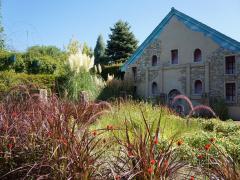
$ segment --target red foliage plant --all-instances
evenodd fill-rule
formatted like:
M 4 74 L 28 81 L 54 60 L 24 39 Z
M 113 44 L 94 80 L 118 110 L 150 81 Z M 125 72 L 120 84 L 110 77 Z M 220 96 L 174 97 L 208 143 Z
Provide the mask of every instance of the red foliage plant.
M 0 148 L 1 152 L 0 157 L 0 179 L 15 179 L 15 177 L 26 179 L 26 178 L 35 179 L 39 178 L 47 179 L 51 177 L 63 179 L 87 179 L 96 178 L 101 175 L 97 173 L 103 162 L 101 157 L 108 143 L 102 143 L 101 137 L 94 133 L 89 132 L 89 126 L 96 121 L 99 116 L 104 113 L 111 110 L 111 106 L 107 102 L 93 103 L 90 102 L 86 104 L 69 102 L 65 100 L 61 100 L 53 94 L 47 101 L 43 101 L 39 95 L 31 94 L 28 88 L 20 86 L 11 91 L 0 104 Z
M 113 174 L 120 174 L 123 179 L 138 179 L 136 180 L 145 179 L 166 179 L 175 177 L 180 169 L 187 165 L 181 160 L 177 156 L 176 149 L 174 146 L 174 138 L 164 147 L 160 147 L 161 143 L 159 143 L 160 137 L 160 129 L 161 113 L 157 122 L 157 126 L 150 125 L 145 118 L 143 110 L 141 109 L 142 118 L 144 127 L 137 127 L 131 119 L 129 120 L 125 119 L 125 127 L 122 134 L 126 135 L 123 137 L 116 136 L 113 130 L 113 135 L 117 142 L 119 147 L 119 152 L 117 157 L 110 162 L 114 165 L 112 168 Z

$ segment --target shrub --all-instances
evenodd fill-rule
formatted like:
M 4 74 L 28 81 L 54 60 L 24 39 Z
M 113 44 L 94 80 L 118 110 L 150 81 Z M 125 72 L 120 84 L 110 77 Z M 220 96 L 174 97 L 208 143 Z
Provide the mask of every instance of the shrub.
M 13 68 L 13 65 L 15 61 L 15 57 L 14 54 L 6 51 L 0 51 L 0 71 L 2 71 L 9 70 Z
M 32 59 L 28 61 L 27 62 L 27 72 L 31 74 L 53 74 L 55 71 L 57 67 L 57 63 L 53 61 L 55 60 L 49 56 L 42 56 L 44 57 L 40 57 L 36 59 Z
M 114 98 L 122 97 L 127 96 L 133 96 L 133 87 L 131 83 L 129 82 L 117 79 L 112 79 L 111 81 L 107 81 L 106 84 L 106 85 L 102 90 L 98 97 L 99 100 L 108 100 Z
M 120 78 L 121 76 L 120 70 L 119 70 L 122 64 L 113 64 L 111 65 L 104 65 L 102 69 L 101 75 L 105 81 L 106 79 L 107 81 L 108 75 L 108 74 L 113 75 L 115 76 L 113 77 Z
M 13 66 L 14 69 L 16 73 L 21 73 L 25 72 L 26 68 L 26 65 L 21 55 L 18 54 L 16 57 L 16 61 Z
M 228 113 L 228 109 L 224 99 L 220 98 L 211 98 L 210 101 L 210 105 L 216 113 L 220 119 L 225 120 L 227 120 L 229 117 Z
M 9 71 L 2 71 L 4 72 L 0 72 L 0 91 L 2 95 L 5 94 L 11 89 L 16 86 L 21 85 L 25 85 L 29 86 L 33 84 L 38 88 L 42 88 L 50 90 L 54 89 L 55 83 L 55 76 L 53 75 L 31 75 L 23 73 L 17 73 Z

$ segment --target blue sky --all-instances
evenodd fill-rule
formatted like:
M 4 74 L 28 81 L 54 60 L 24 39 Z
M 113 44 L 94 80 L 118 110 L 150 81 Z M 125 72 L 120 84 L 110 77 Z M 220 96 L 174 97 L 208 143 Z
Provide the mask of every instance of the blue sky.
M 240 0 L 203 0 L 199 1 L 191 0 L 2 0 L 2 9 L 3 23 L 8 44 L 10 48 L 20 51 L 24 50 L 28 47 L 34 45 L 55 45 L 60 48 L 66 46 L 72 36 L 82 42 L 87 42 L 90 46 L 94 47 L 96 42 L 97 36 L 101 33 L 106 41 L 110 32 L 109 27 L 112 27 L 117 20 L 121 19 L 129 22 L 136 37 L 141 43 L 161 21 L 173 7 L 182 12 L 208 25 L 240 42 Z

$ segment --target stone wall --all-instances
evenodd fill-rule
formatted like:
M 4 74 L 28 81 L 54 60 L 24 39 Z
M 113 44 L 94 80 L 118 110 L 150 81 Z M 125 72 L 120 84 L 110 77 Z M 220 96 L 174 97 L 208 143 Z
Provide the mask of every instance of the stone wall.
M 216 51 L 210 56 L 209 55 L 210 67 L 210 96 L 213 97 L 219 97 L 225 99 L 225 83 L 230 82 L 235 82 L 236 84 L 237 99 L 236 103 L 228 104 L 231 105 L 240 105 L 240 53 L 238 54 L 228 51 L 225 50 L 220 48 Z M 235 60 L 236 64 L 236 74 L 234 75 L 226 75 L 225 72 L 225 56 L 230 56 L 235 54 L 236 58 Z

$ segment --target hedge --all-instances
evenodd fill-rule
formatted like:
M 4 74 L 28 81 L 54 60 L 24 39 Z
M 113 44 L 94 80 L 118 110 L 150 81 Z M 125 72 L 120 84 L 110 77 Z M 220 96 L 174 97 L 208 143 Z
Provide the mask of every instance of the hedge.
M 43 88 L 46 89 L 51 90 L 54 88 L 55 84 L 55 76 L 53 75 L 43 74 L 39 74 L 35 75 L 23 73 L 17 73 L 10 71 L 2 71 L 4 72 L 0 72 L 0 94 L 2 95 L 6 93 L 12 88 L 19 85 L 34 85 L 39 88 Z

